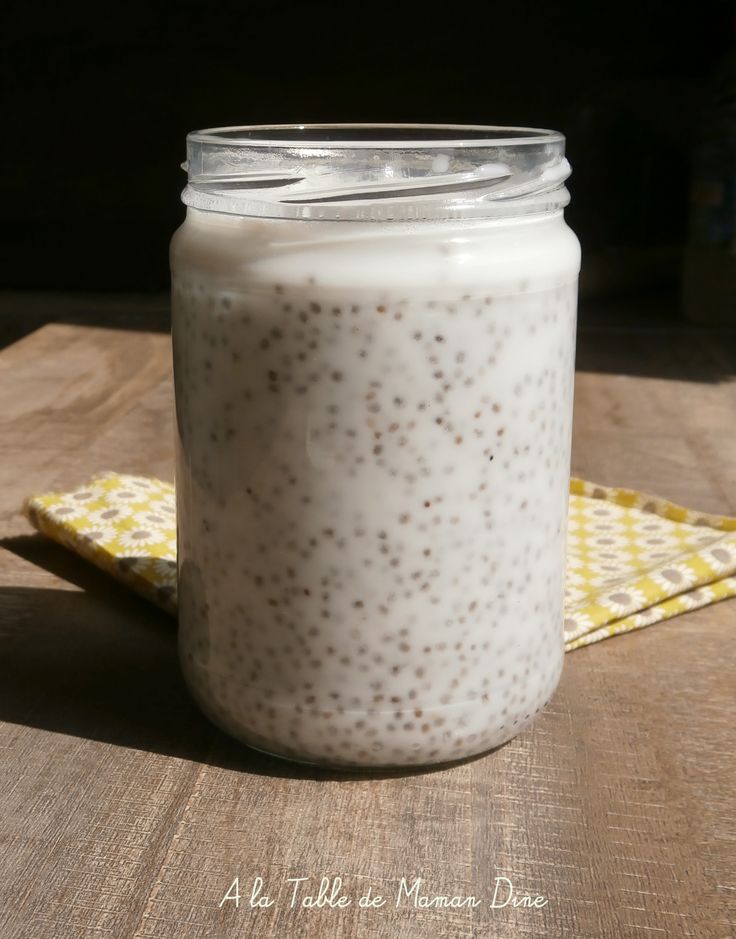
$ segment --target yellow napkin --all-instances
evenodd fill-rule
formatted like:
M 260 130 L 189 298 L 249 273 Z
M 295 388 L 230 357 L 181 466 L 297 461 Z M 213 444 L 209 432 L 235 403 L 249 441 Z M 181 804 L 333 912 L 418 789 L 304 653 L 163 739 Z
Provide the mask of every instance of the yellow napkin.
M 577 479 L 571 480 L 565 610 L 566 651 L 623 633 L 633 631 L 685 612 L 736 595 L 736 519 L 702 514 L 636 491 L 607 488 Z M 176 614 L 176 530 L 174 485 L 153 479 L 106 472 L 71 492 L 53 492 L 28 498 L 23 511 L 37 530 L 64 544 L 172 614 Z

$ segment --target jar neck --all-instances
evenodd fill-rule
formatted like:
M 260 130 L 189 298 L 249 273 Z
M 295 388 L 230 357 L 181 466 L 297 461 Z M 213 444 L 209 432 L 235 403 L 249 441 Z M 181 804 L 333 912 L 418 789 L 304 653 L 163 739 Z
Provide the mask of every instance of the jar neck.
M 466 128 L 401 126 L 375 129 L 372 125 L 324 125 L 320 127 L 278 128 L 227 128 L 188 135 L 188 184 L 183 194 L 184 203 L 195 209 L 237 216 L 348 222 L 411 222 L 450 219 L 500 219 L 551 214 L 562 209 L 570 199 L 564 183 L 571 170 L 564 156 L 564 138 L 555 132 L 510 128 Z

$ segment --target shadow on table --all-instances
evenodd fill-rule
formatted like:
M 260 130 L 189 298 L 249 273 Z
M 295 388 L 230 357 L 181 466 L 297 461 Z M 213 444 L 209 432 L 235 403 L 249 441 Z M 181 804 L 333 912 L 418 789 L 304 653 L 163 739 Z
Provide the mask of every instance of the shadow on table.
M 578 319 L 576 366 L 578 371 L 710 383 L 720 382 L 736 375 L 736 324 L 713 325 L 690 323 L 677 315 L 678 299 L 665 295 L 644 296 L 603 302 L 581 301 Z
M 186 689 L 178 667 L 175 624 L 171 617 L 140 599 L 100 571 L 38 534 L 0 540 L 0 546 L 70 582 L 70 589 L 51 589 L 22 586 L 0 586 L 0 720 L 8 722 L 264 776 L 344 781 L 420 774 L 433 769 L 385 770 L 366 772 L 335 771 L 299 764 L 267 756 L 233 741 L 214 727 L 195 706 Z
M 56 323 L 114 329 L 169 333 L 171 322 L 168 293 L 137 294 L 12 291 L 0 291 L 0 350 L 45 325 Z

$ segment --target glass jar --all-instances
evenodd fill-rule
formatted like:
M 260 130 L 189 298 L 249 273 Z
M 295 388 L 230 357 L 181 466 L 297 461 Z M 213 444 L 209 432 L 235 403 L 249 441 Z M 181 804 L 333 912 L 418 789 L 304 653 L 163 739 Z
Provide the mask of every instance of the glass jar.
M 503 744 L 531 722 L 555 691 L 563 661 L 562 621 L 579 245 L 563 218 L 568 170 L 562 135 L 551 131 L 500 127 L 326 125 L 222 128 L 188 136 L 187 218 L 172 241 L 173 329 L 178 449 L 179 652 L 186 681 L 199 704 L 216 724 L 254 748 L 301 761 L 351 766 L 429 764 L 465 757 Z

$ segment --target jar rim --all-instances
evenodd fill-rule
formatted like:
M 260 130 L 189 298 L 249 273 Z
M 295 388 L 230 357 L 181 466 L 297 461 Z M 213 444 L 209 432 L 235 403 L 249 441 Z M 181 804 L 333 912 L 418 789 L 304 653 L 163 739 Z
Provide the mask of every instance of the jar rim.
M 453 147 L 498 147 L 564 143 L 564 135 L 557 131 L 544 128 L 496 125 L 435 124 L 423 123 L 307 123 L 303 124 L 266 124 L 222 126 L 191 131 L 187 136 L 188 143 L 230 147 L 237 144 L 275 148 L 358 149 L 362 148 L 399 149 L 409 146 L 431 149 Z

